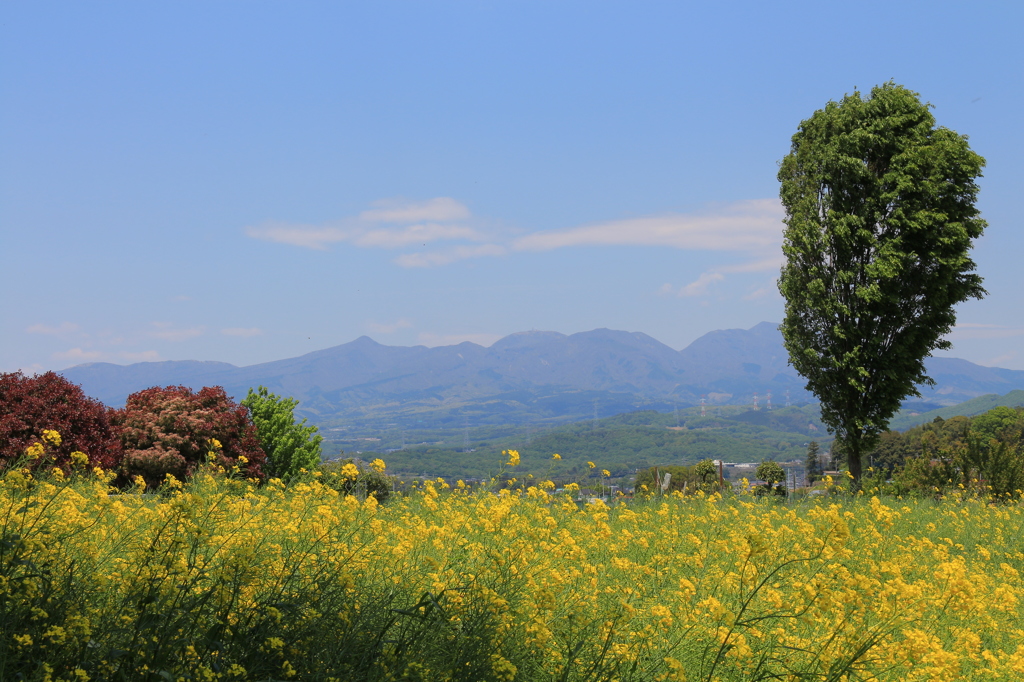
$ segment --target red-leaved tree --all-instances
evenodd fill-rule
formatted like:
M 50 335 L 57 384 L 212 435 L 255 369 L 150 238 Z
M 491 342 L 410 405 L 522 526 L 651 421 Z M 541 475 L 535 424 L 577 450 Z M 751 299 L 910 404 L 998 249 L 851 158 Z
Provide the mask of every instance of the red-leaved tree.
M 42 430 L 56 430 L 61 436 L 60 446 L 47 442 L 47 452 L 54 458 L 45 460 L 66 469 L 71 466 L 70 454 L 76 450 L 88 455 L 90 465 L 113 469 L 121 463 L 122 451 L 119 436 L 111 423 L 110 410 L 98 401 L 87 397 L 79 386 L 53 371 L 31 377 L 18 372 L 0 374 L 0 466 L 4 466 L 25 454 L 26 449 L 33 444 L 42 441 Z
M 266 459 L 247 409 L 231 400 L 222 387 L 206 387 L 195 393 L 186 386 L 171 386 L 164 388 L 154 387 L 130 395 L 123 410 L 117 412 L 113 422 L 120 428 L 124 454 L 122 472 L 129 477 L 142 476 L 150 487 L 158 486 L 169 472 L 182 481 L 189 476 L 214 452 L 214 462 L 230 471 L 236 464 L 246 476 L 263 479 Z

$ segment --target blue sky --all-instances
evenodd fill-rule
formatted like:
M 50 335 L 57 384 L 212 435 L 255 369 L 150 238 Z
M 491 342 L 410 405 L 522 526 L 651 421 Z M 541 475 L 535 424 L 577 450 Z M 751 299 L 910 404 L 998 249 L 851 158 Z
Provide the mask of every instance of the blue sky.
M 0 8 L 0 332 L 0 371 L 60 369 L 83 362 L 200 359 L 249 364 L 299 355 L 367 335 L 389 345 L 488 343 L 511 332 L 538 329 L 570 333 L 602 327 L 644 332 L 678 349 L 712 329 L 746 327 L 783 317 L 776 286 L 782 230 L 775 175 L 799 122 L 831 99 L 893 79 L 932 103 L 938 123 L 968 136 L 973 149 L 988 159 L 979 204 L 990 226 L 973 253 L 990 296 L 961 305 L 952 355 L 985 364 L 1024 369 L 1024 313 L 1019 272 L 1024 240 L 1017 208 L 1024 187 L 1022 6 L 1011 2 L 392 2 L 4 3 Z

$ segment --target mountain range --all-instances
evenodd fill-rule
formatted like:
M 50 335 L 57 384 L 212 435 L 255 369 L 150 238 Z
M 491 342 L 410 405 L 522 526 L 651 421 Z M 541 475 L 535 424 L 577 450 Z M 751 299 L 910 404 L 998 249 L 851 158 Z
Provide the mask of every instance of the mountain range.
M 146 362 L 123 366 L 106 363 L 86 363 L 60 372 L 90 395 L 112 406 L 122 405 L 130 393 L 152 386 L 184 385 L 196 388 L 218 384 L 237 400 L 244 398 L 249 388 L 263 385 L 278 394 L 299 399 L 298 414 L 321 426 L 369 423 L 447 427 L 469 424 L 559 423 L 643 409 L 666 411 L 697 404 L 752 404 L 756 393 L 763 406 L 769 395 L 774 404 L 814 402 L 801 377 L 790 367 L 777 324 L 763 322 L 749 329 L 717 330 L 704 335 L 678 351 L 642 333 L 601 329 L 569 335 L 538 331 L 514 333 L 486 347 L 468 342 L 440 347 L 382 345 L 365 336 L 345 344 L 288 359 L 242 367 L 220 362 L 186 361 Z M 921 387 L 922 397 L 906 404 L 921 412 L 962 402 L 982 395 L 1024 388 L 1024 371 L 984 367 L 958 358 L 927 358 L 926 367 L 936 386 Z

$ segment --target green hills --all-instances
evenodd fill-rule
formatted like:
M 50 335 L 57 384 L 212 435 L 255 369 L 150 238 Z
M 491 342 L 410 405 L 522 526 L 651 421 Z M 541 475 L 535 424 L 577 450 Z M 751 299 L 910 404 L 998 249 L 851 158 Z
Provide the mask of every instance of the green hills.
M 1024 390 L 1014 390 L 1004 395 L 994 394 L 983 395 L 953 406 L 939 408 L 923 412 L 906 409 L 901 410 L 890 423 L 890 430 L 904 431 L 918 425 L 932 421 L 937 417 L 948 419 L 955 416 L 975 416 L 999 406 L 1013 407 L 1024 406 Z
M 325 433 L 335 454 L 342 448 L 347 456 L 384 456 L 390 471 L 402 476 L 458 478 L 486 478 L 502 472 L 503 450 L 518 449 L 522 462 L 509 475 L 579 480 L 596 476 L 605 468 L 615 480 L 632 476 L 637 470 L 656 465 L 692 464 L 703 459 L 719 459 L 730 462 L 759 462 L 764 459 L 785 461 L 803 458 L 809 440 L 824 442 L 831 440 L 820 422 L 816 405 L 755 410 L 740 406 L 720 406 L 709 408 L 703 418 L 699 407 L 664 413 L 647 410 L 539 429 L 508 427 L 502 429 L 432 432 L 435 442 L 397 446 L 396 437 L 404 436 L 407 441 L 415 441 L 419 432 L 389 432 L 378 440 L 355 434 L 339 437 L 338 431 Z M 557 452 L 562 459 L 552 459 Z M 596 463 L 592 470 L 587 462 Z

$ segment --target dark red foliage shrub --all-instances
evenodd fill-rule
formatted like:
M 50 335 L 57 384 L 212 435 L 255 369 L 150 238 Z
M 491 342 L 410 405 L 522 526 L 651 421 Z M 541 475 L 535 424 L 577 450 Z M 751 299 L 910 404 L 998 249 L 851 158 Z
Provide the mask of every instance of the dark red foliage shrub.
M 110 410 L 98 401 L 87 397 L 79 386 L 52 371 L 29 378 L 20 372 L 0 374 L 0 466 L 4 466 L 24 454 L 27 447 L 40 441 L 44 429 L 57 431 L 63 440 L 59 446 L 48 445 L 48 451 L 56 461 L 45 459 L 66 469 L 70 466 L 70 454 L 75 451 L 84 452 L 89 458 L 89 465 L 113 469 L 121 463 L 122 451 L 119 437 L 110 420 Z
M 150 487 L 158 486 L 169 472 L 181 481 L 191 475 L 207 458 L 209 452 L 215 452 L 215 463 L 230 471 L 236 464 L 246 476 L 263 479 L 266 459 L 247 409 L 233 402 L 221 387 L 206 387 L 196 393 L 186 386 L 171 386 L 164 388 L 154 387 L 130 395 L 123 410 L 117 412 L 114 422 L 120 429 L 125 454 L 122 466 L 123 473 L 131 478 L 140 474 Z M 212 443 L 218 440 L 221 446 L 218 450 Z M 248 462 L 240 462 L 238 457 L 245 457 Z

